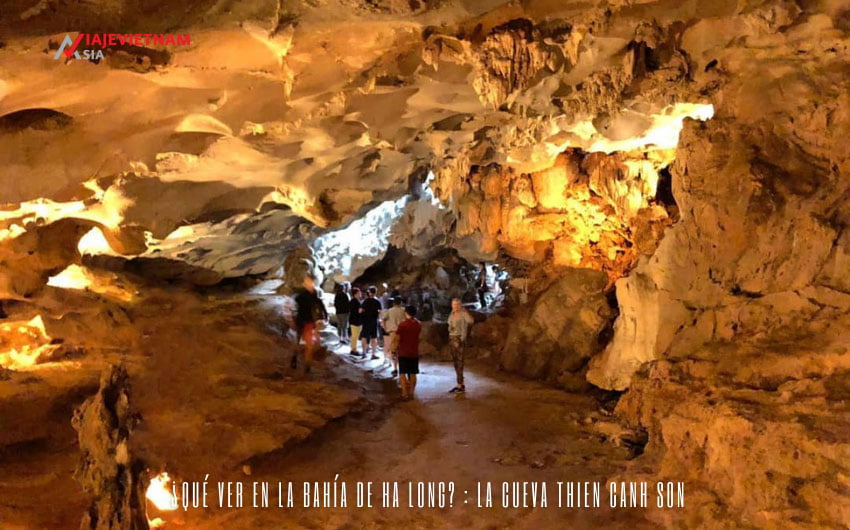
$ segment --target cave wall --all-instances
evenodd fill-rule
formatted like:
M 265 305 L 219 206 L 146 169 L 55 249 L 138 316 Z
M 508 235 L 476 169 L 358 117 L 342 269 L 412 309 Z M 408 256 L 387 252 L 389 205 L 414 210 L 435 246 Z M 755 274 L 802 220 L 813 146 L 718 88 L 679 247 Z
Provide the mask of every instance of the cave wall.
M 761 37 L 764 42 L 799 51 L 781 59 L 758 62 L 758 50 L 734 48 L 717 55 L 729 81 L 714 119 L 704 124 L 687 124 L 672 168 L 674 193 L 682 219 L 667 232 L 654 256 L 642 259 L 632 274 L 616 283 L 622 315 L 617 323 L 614 341 L 604 356 L 596 360 L 589 379 L 602 387 L 624 389 L 635 369 L 645 361 L 698 348 L 703 342 L 751 336 L 808 317 L 803 309 L 829 296 L 828 291 L 846 292 L 847 272 L 839 265 L 846 256 L 848 188 L 848 148 L 845 133 L 848 129 L 847 77 L 839 73 L 846 63 L 847 38 L 827 17 L 814 16 L 786 31 L 778 21 L 775 31 Z
M 605 294 L 608 278 L 603 272 L 586 269 L 571 268 L 563 271 L 551 285 L 547 285 L 526 305 L 515 309 L 505 322 L 498 320 L 491 324 L 503 330 L 503 341 L 496 353 L 499 365 L 502 369 L 536 379 L 540 379 L 569 390 L 587 390 L 588 386 L 585 376 L 588 361 L 600 351 L 616 313 Z M 476 338 L 483 333 L 478 329 L 472 337 Z
M 592 362 L 587 379 L 600 387 L 627 391 L 616 408 L 621 417 L 650 435 L 645 457 L 655 460 L 660 477 L 685 476 L 699 493 L 687 524 L 718 525 L 730 514 L 743 523 L 758 526 L 833 526 L 848 514 L 836 507 L 847 503 L 840 473 L 850 440 L 840 426 L 846 413 L 842 405 L 848 374 L 848 297 L 846 260 L 850 179 L 848 175 L 848 99 L 846 14 L 835 4 L 821 3 L 831 15 L 810 13 L 815 4 L 799 5 L 777 5 L 748 38 L 723 50 L 704 50 L 718 61 L 701 79 L 718 67 L 725 82 L 718 96 L 716 117 L 706 123 L 687 122 L 672 169 L 674 194 L 682 219 L 669 229 L 652 257 L 642 257 L 633 271 L 615 284 L 620 311 L 611 345 Z M 709 43 L 707 30 L 723 25 L 722 19 L 696 25 L 683 35 L 683 42 Z

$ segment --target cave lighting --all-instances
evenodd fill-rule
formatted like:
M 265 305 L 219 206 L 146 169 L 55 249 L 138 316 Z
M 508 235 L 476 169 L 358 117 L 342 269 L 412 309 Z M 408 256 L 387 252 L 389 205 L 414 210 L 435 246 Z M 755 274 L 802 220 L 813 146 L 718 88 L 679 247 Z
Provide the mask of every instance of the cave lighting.
M 120 280 L 115 274 L 103 271 L 92 270 L 76 264 L 71 264 L 60 273 L 49 278 L 47 282 L 48 286 L 64 289 L 87 291 L 109 298 L 126 302 L 133 301 L 139 292 L 128 282 Z
M 72 264 L 58 274 L 49 278 L 46 285 L 59 288 L 82 290 L 89 288 L 93 282 L 87 270 L 75 264 Z
M 589 120 L 583 121 L 573 125 L 566 129 L 583 140 L 586 146 L 576 145 L 571 141 L 559 148 L 562 150 L 569 147 L 581 147 L 590 152 L 602 152 L 608 154 L 615 152 L 625 152 L 639 150 L 674 149 L 678 146 L 679 137 L 684 125 L 684 119 L 688 118 L 703 121 L 711 119 L 714 115 L 714 106 L 710 104 L 678 103 L 666 107 L 658 114 L 649 115 L 650 125 L 637 136 L 615 140 L 607 138 L 599 132 Z
M 170 488 L 171 479 L 167 472 L 163 472 L 152 478 L 146 491 L 145 496 L 159 511 L 172 511 L 177 509 L 178 505 L 176 496 L 174 496 Z
M 41 347 L 32 348 L 28 345 L 24 345 L 20 350 L 13 348 L 7 352 L 0 353 L 0 366 L 12 370 L 18 370 L 33 366 L 37 363 L 41 353 Z
M 0 222 L 9 221 L 9 227 L 0 230 L 0 240 L 7 239 L 12 239 L 24 233 L 28 224 L 42 222 L 46 224 L 62 218 L 78 216 L 86 207 L 83 201 L 57 202 L 48 199 L 41 198 L 22 202 L 16 210 L 0 211 Z
M 56 202 L 49 199 L 40 198 L 20 203 L 16 210 L 0 211 L 0 226 L 6 225 L 0 231 L 0 241 L 20 237 L 31 225 L 40 226 L 47 225 L 61 219 L 70 218 L 89 221 L 111 229 L 118 229 L 123 219 L 121 212 L 132 202 L 118 192 L 106 197 L 101 189 L 97 202 L 88 205 L 83 201 Z M 78 249 L 83 253 L 113 253 L 99 228 L 95 227 L 84 236 L 85 243 L 78 244 Z M 96 184 L 89 181 L 83 185 L 98 195 Z
M 429 170 L 428 175 L 425 181 L 422 185 L 422 192 L 424 197 L 429 200 L 430 204 L 435 207 L 441 210 L 446 208 L 445 207 L 440 200 L 434 193 L 432 189 L 432 184 L 436 177 L 433 171 Z
M 92 192 L 92 198 L 101 201 L 105 194 L 105 189 L 103 189 L 97 181 L 97 179 L 90 179 L 82 183 L 83 187 L 87 189 Z
M 8 239 L 13 239 L 21 235 L 27 231 L 20 224 L 12 223 L 9 227 L 0 229 L 0 241 Z
M 689 118 L 705 121 L 714 116 L 714 107 L 710 104 L 698 104 L 680 103 L 668 107 L 660 114 L 652 115 L 652 124 L 641 136 L 617 141 L 611 141 L 604 138 L 598 140 L 592 144 L 589 150 L 610 153 L 614 151 L 629 151 L 647 148 L 662 149 L 672 149 L 678 147 L 679 137 L 684 125 L 684 119 Z
M 92 254 L 92 255 L 101 254 L 111 254 L 113 252 L 101 229 L 98 227 L 94 227 L 82 237 L 78 243 L 78 250 L 81 255 Z
M 388 246 L 388 235 L 394 220 L 401 215 L 408 201 L 408 195 L 396 201 L 385 201 L 368 212 L 362 217 L 350 223 L 347 227 L 327 233 L 317 238 L 313 245 L 314 249 L 321 255 L 326 256 L 332 263 L 328 270 L 337 270 L 346 276 L 350 275 L 355 261 L 359 258 L 383 255 Z
M 0 325 L 0 339 L 4 342 L 15 335 L 30 342 L 24 345 L 19 344 L 5 352 L 0 352 L 0 367 L 15 370 L 31 367 L 38 363 L 39 358 L 42 354 L 50 339 L 46 332 L 41 315 L 37 315 L 26 323 L 14 322 Z

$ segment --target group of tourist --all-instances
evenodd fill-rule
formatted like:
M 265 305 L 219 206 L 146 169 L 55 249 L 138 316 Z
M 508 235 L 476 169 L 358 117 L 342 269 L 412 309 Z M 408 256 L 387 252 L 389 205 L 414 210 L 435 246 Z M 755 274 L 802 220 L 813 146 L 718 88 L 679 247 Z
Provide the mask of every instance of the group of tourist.
M 419 344 L 422 327 L 417 317 L 417 308 L 413 304 L 405 305 L 399 289 L 390 292 L 385 283 L 383 295 L 378 296 L 378 290 L 374 285 L 364 289 L 345 283 L 337 284 L 334 302 L 340 344 L 350 345 L 350 356 L 357 358 L 376 360 L 381 359 L 379 351 L 383 352 L 384 364 L 391 366 L 393 378 L 398 375 L 403 399 L 413 399 L 419 367 Z M 300 341 L 304 340 L 305 371 L 309 373 L 312 362 L 318 322 L 327 320 L 328 314 L 315 285 L 315 278 L 308 273 L 304 278 L 302 288 L 295 296 L 294 326 Z M 448 392 L 457 394 L 466 392 L 463 373 L 466 342 L 474 320 L 459 298 L 454 298 L 448 320 L 449 342 L 458 384 Z M 291 363 L 293 369 L 297 369 L 297 358 L 294 354 Z M 362 352 L 358 352 L 358 343 L 362 344 Z M 383 343 L 383 347 L 379 349 L 379 338 Z
M 412 399 L 416 384 L 416 378 L 419 371 L 419 341 L 421 330 L 421 323 L 416 318 L 417 310 L 414 305 L 405 305 L 398 289 L 390 293 L 385 283 L 384 293 L 380 298 L 376 286 L 369 286 L 364 293 L 359 287 L 351 287 L 347 282 L 337 285 L 334 301 L 340 344 L 350 344 L 350 356 L 376 360 L 380 359 L 379 350 L 379 337 L 383 342 L 384 363 L 392 367 L 392 377 L 399 376 L 402 395 L 403 399 Z M 362 345 L 362 353 L 358 351 L 358 340 Z

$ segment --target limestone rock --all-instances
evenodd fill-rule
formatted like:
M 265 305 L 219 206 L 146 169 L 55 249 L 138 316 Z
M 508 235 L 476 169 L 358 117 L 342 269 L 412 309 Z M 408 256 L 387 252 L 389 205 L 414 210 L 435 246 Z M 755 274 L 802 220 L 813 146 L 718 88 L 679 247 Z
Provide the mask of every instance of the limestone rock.
M 615 314 L 609 305 L 604 292 L 607 281 L 603 273 L 581 269 L 568 269 L 524 311 L 523 315 L 511 319 L 500 357 L 500 365 L 506 370 L 520 373 L 529 377 L 543 379 L 567 388 L 576 389 L 583 385 L 583 374 L 587 362 L 601 348 L 600 335 L 609 326 Z
M 74 415 L 73 424 L 78 436 L 82 460 L 76 476 L 86 490 L 93 496 L 93 500 L 81 523 L 81 527 L 95 529 L 149 529 L 146 516 L 145 497 L 146 482 L 144 478 L 145 465 L 130 450 L 130 439 L 136 420 L 131 409 L 129 380 L 126 369 L 114 366 L 102 375 L 99 392 L 83 404 Z
M 286 294 L 291 294 L 300 289 L 304 278 L 308 274 L 314 275 L 316 285 L 321 285 L 323 281 L 323 277 L 317 265 L 312 249 L 306 246 L 302 246 L 294 249 L 287 254 L 283 263 L 284 273 L 284 282 L 280 291 Z
M 633 425 L 648 430 L 647 458 L 660 458 L 660 478 L 677 476 L 688 480 L 696 502 L 689 510 L 693 517 L 702 517 L 704 524 L 717 525 L 724 516 L 749 521 L 755 525 L 781 524 L 792 517 L 799 525 L 828 526 L 838 524 L 846 516 L 845 497 L 840 463 L 850 449 L 850 439 L 840 426 L 847 422 L 847 411 L 840 405 L 850 366 L 847 359 L 846 310 L 823 308 L 833 321 L 795 322 L 758 337 L 705 344 L 699 352 L 689 352 L 647 364 L 635 375 L 630 389 L 617 406 L 617 412 Z

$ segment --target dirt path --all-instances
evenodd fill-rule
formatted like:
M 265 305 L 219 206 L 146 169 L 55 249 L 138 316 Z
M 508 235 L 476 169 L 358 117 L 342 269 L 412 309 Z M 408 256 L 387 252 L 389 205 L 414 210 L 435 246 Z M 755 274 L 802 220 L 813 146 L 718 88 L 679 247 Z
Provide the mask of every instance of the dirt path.
M 467 394 L 459 396 L 447 394 L 455 379 L 451 364 L 423 361 L 415 402 L 399 402 L 395 381 L 386 369 L 368 373 L 380 362 L 357 363 L 380 384 L 369 398 L 370 406 L 321 430 L 295 448 L 252 459 L 251 477 L 232 475 L 229 480 L 271 483 L 271 507 L 219 509 L 184 514 L 186 524 L 200 528 L 377 528 L 407 526 L 414 528 L 549 528 L 568 524 L 581 528 L 603 525 L 608 528 L 638 528 L 651 526 L 636 511 L 615 511 L 605 508 L 557 508 L 553 486 L 559 481 L 602 481 L 628 466 L 629 451 L 603 442 L 581 419 L 587 414 L 598 410 L 598 402 L 587 396 L 570 394 L 488 369 L 477 363 L 467 368 Z M 501 508 L 501 482 L 545 481 L 549 488 L 548 508 Z M 347 484 L 348 508 L 303 508 L 303 482 L 333 482 L 336 475 Z M 410 507 L 408 483 L 454 482 L 455 491 L 449 507 L 422 508 Z M 355 482 L 373 481 L 374 508 L 355 508 Z M 399 482 L 399 507 L 381 507 L 381 482 Z M 293 482 L 295 508 L 277 508 L 277 482 Z M 478 483 L 492 482 L 493 508 L 479 508 Z M 353 364 L 342 351 L 336 354 L 347 368 Z

